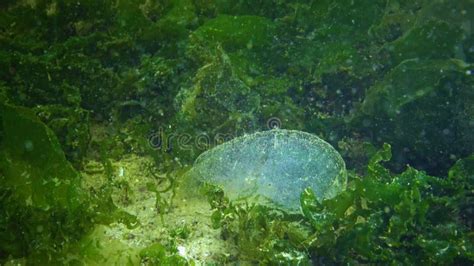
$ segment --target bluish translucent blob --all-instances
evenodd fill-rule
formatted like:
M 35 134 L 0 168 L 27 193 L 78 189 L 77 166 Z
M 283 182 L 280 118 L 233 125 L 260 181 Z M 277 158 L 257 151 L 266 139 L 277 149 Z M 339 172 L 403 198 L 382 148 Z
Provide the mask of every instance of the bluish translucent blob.
M 333 197 L 345 188 L 347 180 L 344 161 L 339 154 L 331 145 L 314 135 L 299 131 L 275 129 L 268 131 L 260 132 L 236 138 L 212 149 L 199 156 L 190 172 L 193 178 L 221 187 L 230 199 L 235 200 L 244 198 L 254 200 L 260 203 L 271 203 L 288 210 L 298 210 L 300 205 L 299 200 L 301 192 L 308 187 L 312 188 L 319 200 Z

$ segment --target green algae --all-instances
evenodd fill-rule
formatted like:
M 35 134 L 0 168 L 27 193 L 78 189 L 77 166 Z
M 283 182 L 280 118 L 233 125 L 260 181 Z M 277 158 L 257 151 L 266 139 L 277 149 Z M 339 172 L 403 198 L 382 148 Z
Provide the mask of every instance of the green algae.
M 221 15 L 208 21 L 196 30 L 193 33 L 194 41 L 200 43 L 204 42 L 211 46 L 216 43 L 220 43 L 226 51 L 232 51 L 236 49 L 241 49 L 245 48 L 249 49 L 256 48 L 263 48 L 269 45 L 272 41 L 273 33 L 275 27 L 271 21 L 265 18 L 257 16 L 235 16 Z
M 457 45 L 462 39 L 462 30 L 446 22 L 433 20 L 435 21 L 429 21 L 422 25 L 413 27 L 403 36 L 392 42 L 385 45 L 385 47 L 389 52 L 393 64 L 396 65 L 407 59 L 413 59 L 415 58 L 420 60 L 427 59 L 446 59 L 454 57 L 458 48 Z M 419 43 L 424 43 L 424 46 L 419 45 Z M 426 49 L 428 45 L 430 49 Z
M 229 57 L 222 49 L 217 49 L 217 56 L 214 61 L 204 66 L 198 70 L 194 79 L 193 86 L 187 90 L 182 90 L 177 98 L 181 107 L 180 118 L 184 119 L 181 124 L 190 123 L 197 129 L 213 128 L 217 132 L 228 133 L 237 131 L 239 128 L 244 129 L 249 125 L 256 124 L 256 119 L 254 113 L 259 106 L 260 99 L 259 95 L 248 86 L 236 73 Z M 210 116 L 214 117 L 212 121 L 206 119 Z M 221 106 L 216 110 L 214 106 Z
M 405 147 L 411 147 L 417 155 L 411 155 L 423 157 L 417 163 L 429 168 L 434 166 L 448 168 L 451 164 L 449 156 L 456 151 L 467 155 L 472 146 L 469 138 L 463 137 L 456 139 L 455 135 L 464 136 L 470 136 L 466 131 L 466 121 L 471 121 L 464 111 L 458 112 L 458 108 L 464 108 L 470 105 L 471 97 L 464 97 L 471 92 L 469 87 L 472 77 L 465 74 L 471 66 L 459 60 L 431 60 L 427 61 L 412 59 L 404 61 L 385 75 L 383 79 L 368 90 L 364 101 L 360 107 L 360 112 L 353 117 L 353 122 L 361 128 L 386 132 L 387 139 L 399 145 L 395 149 L 398 154 Z M 435 141 L 433 145 L 427 145 L 419 140 L 420 135 L 423 138 Z M 453 116 L 459 119 L 452 120 Z M 389 121 L 382 124 L 381 121 Z
M 195 159 L 203 148 L 180 149 L 178 138 L 171 139 L 169 148 L 161 150 L 149 146 L 149 133 L 165 128 L 167 137 L 182 133 L 192 136 L 222 134 L 236 135 L 268 129 L 268 121 L 278 121 L 280 127 L 316 133 L 336 147 L 336 142 L 346 150 L 342 153 L 349 169 L 358 173 L 358 177 L 349 176 L 349 190 L 327 202 L 315 202 L 310 191 L 303 195 L 304 217 L 288 217 L 274 210 L 224 200 L 226 195 L 216 191 L 212 220 L 224 238 L 237 242 L 237 255 L 218 255 L 218 263 L 236 263 L 237 259 L 246 262 L 344 264 L 425 263 L 472 264 L 472 237 L 466 236 L 473 229 L 468 219 L 472 214 L 471 180 L 474 123 L 472 66 L 474 55 L 472 30 L 474 6 L 470 0 L 444 1 L 288 1 L 197 1 L 182 0 L 156 1 L 139 0 L 73 1 L 35 0 L 31 1 L 3 1 L 0 6 L 0 104 L 7 103 L 0 117 L 10 116 L 0 129 L 3 148 L 0 176 L 6 185 L 1 188 L 2 236 L 0 259 L 25 257 L 31 262 L 50 262 L 44 257 L 57 255 L 64 239 L 78 240 L 97 222 L 109 223 L 116 218 L 110 211 L 133 204 L 133 199 L 142 192 L 125 179 L 114 180 L 120 167 L 112 164 L 131 153 L 154 158 L 157 172 L 165 173 Z M 52 140 L 38 143 L 45 148 L 43 157 L 27 150 L 36 146 L 7 143 L 15 141 L 17 114 L 25 124 L 19 136 L 36 140 L 28 131 Z M 89 187 L 91 196 L 77 186 L 80 170 L 107 175 L 104 187 Z M 370 161 L 376 147 L 391 142 L 393 158 L 382 165 L 376 161 L 389 158 L 387 149 Z M 103 166 L 98 171 L 86 168 L 90 159 Z M 176 254 L 175 246 L 165 244 L 166 256 Z M 106 199 L 111 189 L 115 191 L 115 204 Z M 29 184 L 24 176 L 28 175 L 42 177 Z M 130 263 L 137 265 L 139 252 L 135 250 Z M 159 193 L 148 193 L 153 207 Z M 100 255 L 96 245 L 88 253 Z M 61 195 L 76 197 L 82 205 L 69 198 Z M 189 227 L 198 234 L 204 229 Z M 212 237 L 212 242 L 218 244 L 220 237 Z M 53 226 L 55 222 L 64 223 L 61 228 Z M 16 227 L 11 226 L 18 221 L 25 221 Z M 56 200 L 69 207 L 57 206 Z M 60 179 L 63 169 L 67 179 Z M 180 209 L 171 203 L 169 209 Z
M 409 264 L 416 263 L 467 263 L 473 256 L 473 246 L 469 234 L 470 226 L 464 211 L 472 205 L 472 200 L 464 196 L 472 187 L 472 173 L 470 165 L 471 158 L 459 161 L 451 170 L 449 179 L 433 177 L 411 168 L 400 174 L 393 174 L 381 164 L 391 159 L 390 145 L 386 145 L 371 158 L 366 174 L 362 176 L 350 174 L 347 190 L 330 199 L 320 202 L 310 188 L 301 194 L 301 204 L 304 218 L 283 213 L 259 205 L 233 202 L 218 187 L 210 186 L 205 190 L 209 201 L 214 210 L 212 217 L 216 226 L 222 228 L 224 237 L 233 239 L 239 247 L 241 259 L 253 262 L 303 264 L 316 263 L 327 264 L 371 262 L 384 263 L 396 262 Z
M 88 232 L 94 224 L 99 223 L 109 224 L 113 221 L 122 221 L 131 227 L 134 222 L 134 217 L 118 209 L 107 197 L 106 193 L 99 196 L 91 195 L 81 187 L 80 176 L 67 160 L 54 133 L 44 124 L 39 120 L 31 110 L 2 103 L 1 110 L 2 131 L 0 168 L 2 185 L 1 210 L 2 243 L 0 248 L 3 260 L 6 254 L 15 257 L 28 257 L 30 262 L 39 264 L 46 263 L 58 263 L 64 259 L 61 254 Z

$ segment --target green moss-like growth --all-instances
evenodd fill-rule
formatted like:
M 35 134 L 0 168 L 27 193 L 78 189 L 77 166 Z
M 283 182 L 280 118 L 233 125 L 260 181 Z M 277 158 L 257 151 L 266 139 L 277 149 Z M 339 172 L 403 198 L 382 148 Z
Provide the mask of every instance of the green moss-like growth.
M 38 119 L 31 111 L 25 108 L 20 108 L 7 105 L 2 105 L 2 120 L 3 126 L 2 151 L 2 171 L 6 179 L 5 184 L 10 187 L 21 187 L 25 184 L 29 184 L 18 191 L 19 195 L 26 201 L 31 194 L 31 200 L 35 207 L 45 209 L 57 207 L 64 207 L 74 211 L 84 199 L 84 195 L 77 186 L 68 186 L 64 181 L 69 180 L 77 183 L 79 179 L 79 175 L 66 160 L 59 144 L 53 132 L 42 123 Z M 45 184 L 42 184 L 44 178 Z
M 406 161 L 398 160 L 402 165 L 408 160 L 418 157 L 419 159 L 415 166 L 420 166 L 426 169 L 441 168 L 447 169 L 456 158 L 450 158 L 451 154 L 459 154 L 456 156 L 466 156 L 471 152 L 473 145 L 470 141 L 468 132 L 473 130 L 472 123 L 468 126 L 466 121 L 472 121 L 465 112 L 457 111 L 471 105 L 471 97 L 465 97 L 471 94 L 470 84 L 472 83 L 472 76 L 465 74 L 470 66 L 459 60 L 434 60 L 424 61 L 415 59 L 405 61 L 393 69 L 378 83 L 369 89 L 360 110 L 353 121 L 358 129 L 369 130 L 378 136 L 383 135 L 394 144 L 396 153 L 404 155 Z M 455 121 L 453 117 L 459 117 Z
M 464 246 L 452 236 L 456 231 L 460 242 L 472 226 L 465 222 L 472 215 L 470 187 L 456 178 L 469 171 L 470 159 L 456 162 L 474 153 L 474 82 L 473 78 L 474 46 L 474 5 L 472 0 L 382 0 L 299 1 L 233 0 L 103 0 L 39 0 L 17 1 L 6 0 L 0 3 L 0 102 L 1 106 L 0 195 L 0 257 L 24 257 L 33 264 L 52 264 L 44 253 L 59 258 L 61 249 L 80 238 L 95 222 L 108 223 L 118 219 L 108 186 L 122 186 L 115 197 L 127 203 L 129 186 L 113 179 L 120 167 L 112 167 L 111 159 L 119 160 L 129 154 L 153 156 L 159 172 L 175 169 L 194 160 L 209 145 L 198 145 L 200 135 L 212 145 L 235 136 L 276 126 L 314 133 L 342 149 L 348 167 L 363 177 L 352 177 L 351 187 L 337 202 L 313 204 L 308 191 L 306 217 L 291 217 L 255 206 L 236 206 L 212 217 L 226 228 L 222 234 L 242 248 L 240 259 L 253 262 L 282 263 L 305 263 L 308 257 L 318 264 L 341 263 L 384 264 L 390 262 L 472 264 L 471 237 Z M 91 188 L 90 195 L 78 187 L 78 175 L 69 162 L 80 171 L 88 160 L 100 161 L 110 184 Z M 373 161 L 366 167 L 375 147 L 385 142 L 392 144 L 393 159 L 382 165 Z M 163 146 L 158 147 L 148 141 L 162 130 Z M 99 241 L 89 239 L 77 248 L 100 246 Z M 430 175 L 446 176 L 446 180 L 429 176 L 418 170 L 427 170 Z M 135 249 L 130 263 L 138 263 L 138 253 Z M 394 176 L 384 166 L 403 174 Z M 226 262 L 233 262 L 233 255 L 226 255 Z M 166 247 L 167 256 L 177 252 Z M 406 163 L 416 168 L 405 171 Z M 386 202 L 378 202 L 378 193 Z M 174 205 L 167 204 L 171 214 Z M 119 264 L 129 263 L 125 257 Z
M 180 266 L 189 265 L 185 259 L 174 252 L 171 252 L 162 245 L 157 243 L 145 248 L 140 251 L 140 255 L 142 262 L 146 265 L 159 265 L 174 266 L 172 265 Z
M 240 260 L 253 262 L 303 264 L 373 264 L 397 263 L 408 264 L 421 263 L 464 264 L 474 260 L 474 246 L 469 232 L 473 228 L 467 216 L 472 212 L 473 203 L 471 198 L 465 196 L 472 188 L 472 156 L 459 161 L 451 169 L 448 179 L 433 177 L 411 168 L 398 175 L 394 175 L 381 164 L 391 159 L 390 145 L 385 145 L 382 149 L 372 156 L 365 176 L 352 175 L 346 191 L 331 199 L 319 202 L 310 188 L 301 194 L 302 215 L 292 215 L 255 204 L 237 203 L 230 201 L 219 188 L 207 185 L 203 190 L 214 212 L 211 218 L 215 228 L 221 228 L 223 237 L 232 239 L 238 244 Z
M 2 242 L 0 246 L 0 259 L 4 260 L 8 257 L 28 257 L 30 262 L 38 264 L 58 263 L 63 259 L 60 255 L 68 246 L 76 242 L 86 233 L 91 230 L 95 223 L 109 223 L 118 220 L 131 225 L 134 221 L 133 217 L 117 209 L 105 192 L 97 196 L 91 195 L 82 189 L 79 175 L 66 159 L 58 141 L 53 132 L 35 116 L 31 110 L 6 104 L 1 104 L 1 131 L 0 176 L 2 185 L 1 189 L 0 222 Z
M 385 45 L 391 56 L 393 64 L 396 65 L 406 59 L 416 58 L 417 59 L 443 59 L 452 58 L 456 53 L 457 46 L 460 42 L 462 37 L 462 31 L 457 27 L 449 24 L 443 21 L 429 21 L 422 25 L 411 28 L 406 34 L 395 41 Z
M 89 117 L 89 112 L 81 108 L 69 108 L 59 105 L 48 105 L 44 106 L 39 106 L 34 109 L 35 112 L 38 116 L 56 135 L 68 160 L 76 167 L 80 167 L 82 164 L 82 160 L 86 155 L 90 144 Z
M 390 146 L 385 145 L 383 149 L 373 157 L 368 167 L 368 175 L 362 178 L 355 178 L 347 191 L 339 196 L 320 204 L 313 200 L 310 191 L 302 195 L 302 207 L 306 217 L 309 218 L 316 232 L 308 241 L 320 258 L 331 261 L 362 262 L 380 263 L 397 261 L 401 263 L 465 263 L 473 258 L 473 246 L 469 236 L 470 224 L 463 219 L 466 205 L 472 206 L 472 202 L 465 202 L 466 188 L 472 187 L 471 181 L 472 173 L 465 171 L 456 172 L 449 180 L 429 176 L 410 167 L 402 174 L 394 176 L 378 163 L 390 159 Z
M 221 15 L 208 21 L 196 30 L 193 34 L 196 42 L 201 43 L 220 43 L 225 50 L 234 51 L 232 50 L 245 48 L 249 49 L 256 48 L 265 48 L 271 43 L 275 27 L 271 21 L 265 18 L 257 16 L 235 16 Z
M 239 77 L 235 71 L 230 58 L 219 46 L 212 62 L 201 67 L 196 74 L 192 87 L 188 89 L 182 90 L 178 96 L 178 103 L 181 109 L 179 114 L 182 119 L 182 124 L 191 122 L 194 130 L 200 129 L 208 133 L 210 128 L 215 132 L 219 132 L 224 134 L 237 132 L 252 128 L 256 121 L 255 113 L 258 112 L 260 98 L 258 94 L 254 91 Z M 214 118 L 211 120 L 207 119 L 210 117 Z

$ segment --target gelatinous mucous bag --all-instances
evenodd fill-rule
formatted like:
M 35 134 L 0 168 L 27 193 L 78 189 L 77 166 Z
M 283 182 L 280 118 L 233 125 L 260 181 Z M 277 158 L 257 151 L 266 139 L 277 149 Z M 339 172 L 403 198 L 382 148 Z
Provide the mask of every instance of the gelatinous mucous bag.
M 270 203 L 275 204 L 279 207 L 292 211 L 298 210 L 300 193 L 306 188 L 311 187 L 319 200 L 333 197 L 345 188 L 347 180 L 344 161 L 338 153 L 331 145 L 314 135 L 300 131 L 276 129 L 239 137 L 216 147 L 199 156 L 190 172 L 191 176 L 205 182 L 221 187 L 229 198 L 233 200 L 244 198 L 250 200 L 255 200 L 259 203 Z

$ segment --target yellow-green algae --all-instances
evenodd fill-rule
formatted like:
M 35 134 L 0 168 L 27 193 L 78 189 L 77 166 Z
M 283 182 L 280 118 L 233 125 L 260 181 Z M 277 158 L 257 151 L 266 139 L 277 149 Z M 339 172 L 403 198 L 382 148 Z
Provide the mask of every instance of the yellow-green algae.
M 0 262 L 11 260 L 26 264 L 52 264 L 67 257 L 75 259 L 70 264 L 82 264 L 76 254 L 93 255 L 101 245 L 73 245 L 87 238 L 97 224 L 123 220 L 116 215 L 117 205 L 133 204 L 135 190 L 128 180 L 126 169 L 115 164 L 131 154 L 153 157 L 156 183 L 147 182 L 146 188 L 153 199 L 150 205 L 160 210 L 157 219 L 161 221 L 173 207 L 165 193 L 170 176 L 180 176 L 174 162 L 191 163 L 202 150 L 200 146 L 180 149 L 178 138 L 172 139 L 170 148 L 159 152 L 146 141 L 149 135 L 163 126 L 167 134 L 184 133 L 192 136 L 220 133 L 236 135 L 265 130 L 269 119 L 276 116 L 286 128 L 316 133 L 335 146 L 350 148 L 343 155 L 349 170 L 347 190 L 329 200 L 317 203 L 311 191 L 304 191 L 301 203 L 304 215 L 292 216 L 264 206 L 232 201 L 218 187 L 208 188 L 206 192 L 212 209 L 212 226 L 221 229 L 221 236 L 236 246 L 236 256 L 225 257 L 220 263 L 243 261 L 266 264 L 445 264 L 471 265 L 474 260 L 472 234 L 472 188 L 474 129 L 473 21 L 474 6 L 471 0 L 441 1 L 378 1 L 364 0 L 318 1 L 182 0 L 148 1 L 36 0 L 18 1 L 6 0 L 0 2 L 0 102 L 23 107 L 32 124 L 18 135 L 44 136 L 44 123 L 60 144 L 46 150 L 60 156 L 46 156 L 68 168 L 69 160 L 76 170 L 65 170 L 64 176 L 37 167 L 36 152 L 28 154 L 21 144 L 2 145 L 0 200 Z M 184 263 L 172 241 L 163 241 L 132 252 L 130 264 L 137 264 L 137 253 L 142 264 L 177 264 Z M 104 180 L 84 190 L 79 188 L 76 173 L 104 174 Z M 0 142 L 13 140 L 14 124 L 0 122 Z M 70 210 L 53 202 L 68 203 L 66 196 L 75 192 L 85 201 Z M 171 240 L 192 236 L 191 227 L 184 226 L 169 232 Z M 385 141 L 392 145 L 394 158 L 388 162 L 388 146 L 368 160 Z M 34 195 L 35 190 L 50 193 Z M 27 142 L 27 150 L 36 147 Z M 14 158 L 14 164 L 3 158 Z M 169 176 L 169 168 L 177 170 Z M 1 117 L 12 112 L 0 112 Z
M 210 206 L 203 198 L 184 199 L 180 197 L 173 200 L 173 190 L 159 195 L 170 205 L 162 209 L 158 208 L 156 199 L 157 195 L 148 189 L 146 184 L 153 184 L 159 191 L 164 189 L 169 185 L 164 183 L 158 184 L 157 176 L 165 177 L 167 173 L 154 172 L 152 157 L 145 157 L 130 155 L 120 160 L 112 162 L 113 172 L 113 182 L 117 184 L 113 193 L 114 202 L 129 213 L 135 215 L 141 226 L 130 229 L 120 223 L 115 223 L 108 227 L 101 227 L 97 232 L 100 236 L 103 245 L 109 241 L 120 244 L 124 248 L 128 248 L 127 252 L 132 255 L 148 247 L 158 244 L 169 247 L 188 261 L 201 265 L 212 263 L 221 263 L 236 257 L 236 248 L 231 242 L 223 240 L 220 236 L 220 229 L 213 229 L 210 217 L 212 213 Z M 102 183 L 109 182 L 104 170 L 102 173 L 96 171 L 85 174 L 84 187 L 98 187 Z M 97 162 L 91 161 L 87 165 L 97 165 Z M 174 253 L 168 251 L 167 256 Z M 99 248 L 98 253 L 102 253 Z

